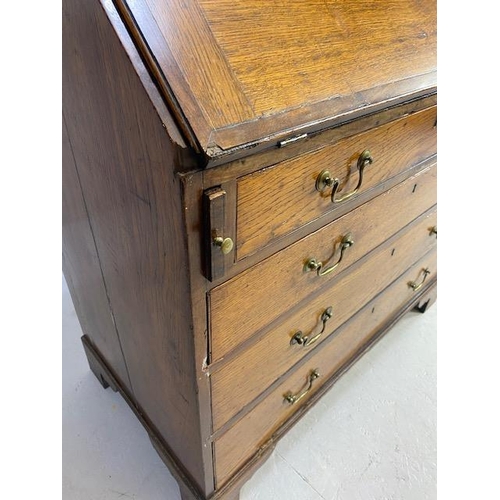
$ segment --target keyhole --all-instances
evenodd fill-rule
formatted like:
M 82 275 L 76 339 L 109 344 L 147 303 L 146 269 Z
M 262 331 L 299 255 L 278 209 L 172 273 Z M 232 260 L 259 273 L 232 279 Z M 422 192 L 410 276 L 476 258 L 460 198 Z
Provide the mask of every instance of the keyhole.
M 395 252 L 395 248 L 393 248 L 391 252 L 391 256 L 393 256 Z
M 414 193 L 416 191 L 417 185 L 416 183 L 413 188 L 412 193 Z

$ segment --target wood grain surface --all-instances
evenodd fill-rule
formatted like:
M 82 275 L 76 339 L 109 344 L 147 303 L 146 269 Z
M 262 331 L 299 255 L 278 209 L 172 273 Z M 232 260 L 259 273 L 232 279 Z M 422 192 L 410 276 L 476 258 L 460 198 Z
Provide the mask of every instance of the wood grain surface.
M 370 302 L 338 330 L 321 348 L 311 353 L 288 377 L 284 378 L 263 401 L 214 443 L 217 487 L 225 483 L 251 456 L 259 451 L 286 420 L 301 408 L 315 392 L 331 377 L 343 367 L 380 329 L 382 325 L 398 312 L 411 298 L 414 292 L 408 287 L 408 281 L 417 279 L 422 269 L 430 268 L 429 280 L 436 276 L 436 254 L 434 249 L 411 267 L 383 292 Z M 307 386 L 308 376 L 312 370 L 318 370 L 320 377 L 315 381 L 309 394 L 296 405 L 291 405 L 283 399 L 286 393 L 298 394 Z M 243 441 L 240 436 L 246 436 Z
M 212 387 L 213 430 L 218 429 L 250 403 L 272 383 L 279 378 L 310 350 L 321 346 L 320 340 L 310 348 L 297 345 L 290 345 L 291 337 L 299 330 L 306 332 L 316 330 L 319 318 L 326 308 L 332 307 L 333 314 L 327 325 L 327 329 L 321 340 L 324 340 L 358 310 L 390 284 L 395 278 L 401 274 L 422 255 L 436 246 L 436 239 L 430 235 L 429 229 L 435 225 L 437 219 L 436 208 L 418 219 L 400 235 L 375 250 L 360 266 L 336 280 L 332 287 L 307 300 L 298 308 L 281 316 L 267 334 L 211 375 Z
M 111 310 L 121 344 L 131 383 L 131 395 L 151 427 L 162 437 L 164 445 L 177 460 L 185 475 L 202 493 L 212 492 L 211 463 L 204 464 L 194 356 L 194 339 L 192 333 L 192 318 L 181 185 L 174 165 L 184 157 L 179 151 L 179 145 L 171 140 L 141 79 L 123 45 L 132 45 L 123 27 L 113 26 L 102 5 L 96 1 L 64 0 L 63 8 L 63 111 L 89 220 L 93 233 Z M 96 332 L 89 331 L 88 335 L 101 354 L 108 353 Z M 91 302 L 92 287 L 85 290 L 85 301 Z M 66 268 L 70 282 L 75 280 L 74 269 Z M 68 206 L 67 218 L 72 219 L 72 209 Z M 110 357 L 105 359 L 110 365 L 115 359 Z
M 325 214 L 339 208 L 341 204 L 333 204 L 330 199 L 331 187 L 320 193 L 315 189 L 315 181 L 320 172 L 327 169 L 331 172 L 331 176 L 340 180 L 340 190 L 336 198 L 352 191 L 358 183 L 359 174 L 356 166 L 359 155 L 365 150 L 370 150 L 374 163 L 366 167 L 360 192 L 364 193 L 436 153 L 437 143 L 435 126 L 437 111 L 434 107 L 345 139 L 311 154 L 301 156 L 238 179 L 237 221 L 237 258 L 241 259 L 273 241 Z M 359 194 L 342 203 L 354 207 Z
M 90 222 L 66 128 L 66 124 L 63 119 L 62 156 L 62 216 L 63 270 L 80 323 L 83 333 L 92 337 L 104 357 L 108 360 L 121 384 L 131 391 L 131 385 L 108 297 L 92 229 Z
M 326 285 L 341 272 L 434 204 L 436 199 L 436 167 L 422 172 L 358 208 L 240 274 L 209 292 L 210 306 L 210 338 L 212 357 L 214 361 L 224 357 L 230 350 L 251 337 L 292 306 L 300 302 L 310 293 Z M 355 244 L 346 250 L 344 260 L 336 271 L 324 277 L 318 277 L 315 272 L 304 272 L 304 264 L 310 258 L 323 261 L 330 257 L 344 235 L 351 232 Z
M 279 112 L 308 103 L 327 100 L 337 95 L 348 95 L 413 75 L 418 67 L 420 74 L 434 70 L 433 56 L 435 49 L 434 3 L 429 1 L 411 2 L 400 0 L 389 0 L 375 8 L 370 1 L 352 1 L 320 0 L 304 2 L 289 1 L 269 2 L 262 0 L 200 0 L 207 21 L 237 78 L 241 83 L 255 111 L 256 116 Z
M 388 0 L 374 8 L 372 2 L 362 1 L 265 2 L 261 0 L 194 0 L 163 2 L 149 0 L 119 1 L 118 8 L 131 14 L 130 28 L 136 39 L 142 37 L 151 43 L 142 44 L 142 50 L 152 52 L 147 59 L 156 78 L 167 80 L 172 93 L 165 96 L 174 108 L 178 108 L 197 138 L 201 149 L 208 157 L 249 144 L 275 145 L 274 139 L 308 127 L 323 128 L 343 115 L 365 113 L 436 90 L 436 6 L 434 0 L 415 2 Z
M 435 156 L 436 50 L 435 1 L 385 0 L 376 6 L 365 0 L 295 2 L 252 0 L 63 0 L 63 240 L 64 270 L 85 336 L 84 343 L 91 366 L 101 382 L 119 390 L 146 429 L 156 449 L 179 482 L 183 499 L 231 500 L 273 447 L 274 437 L 288 427 L 362 348 L 410 305 L 424 306 L 408 286 L 408 280 L 420 279 L 422 265 L 435 265 L 430 253 L 414 267 L 409 266 L 437 244 L 427 227 L 435 224 L 436 179 Z M 348 192 L 357 181 L 354 163 L 362 149 L 370 149 L 376 162 L 367 168 L 362 192 L 342 207 L 332 210 L 328 198 L 312 193 L 316 174 L 329 167 Z M 338 255 L 337 244 L 350 231 L 355 242 L 336 271 L 325 278 L 303 270 L 308 258 L 325 261 Z M 311 350 L 288 345 L 295 330 L 312 331 L 327 304 L 335 309 L 326 333 Z M 234 239 L 239 249 L 220 258 L 216 272 L 207 273 L 205 245 L 211 241 L 213 228 Z M 313 367 L 322 373 L 313 390 L 297 407 L 283 407 L 283 393 L 301 391 Z M 214 187 L 224 192 L 224 207 L 211 219 L 204 219 L 203 195 Z M 298 134 L 305 139 L 284 147 L 282 141 Z M 379 292 L 410 267 L 386 292 Z
M 251 173 L 261 168 L 267 167 L 303 154 L 312 152 L 346 138 L 363 132 L 436 105 L 437 101 L 437 93 L 432 93 L 420 99 L 416 99 L 383 109 L 376 113 L 369 113 L 354 120 L 348 118 L 338 126 L 328 128 L 309 134 L 303 139 L 290 142 L 284 147 L 274 147 L 261 152 L 256 146 L 249 157 L 244 151 L 228 152 L 228 156 L 221 155 L 211 160 L 204 172 L 204 177 L 207 186 L 222 182 L 226 179 L 230 179 Z
M 229 123 L 245 121 L 254 117 L 253 109 L 226 61 L 219 45 L 215 42 L 210 28 L 196 0 L 171 0 L 167 2 L 152 0 L 145 0 L 177 63 L 182 70 L 194 95 L 204 111 L 209 123 L 213 127 L 218 128 Z

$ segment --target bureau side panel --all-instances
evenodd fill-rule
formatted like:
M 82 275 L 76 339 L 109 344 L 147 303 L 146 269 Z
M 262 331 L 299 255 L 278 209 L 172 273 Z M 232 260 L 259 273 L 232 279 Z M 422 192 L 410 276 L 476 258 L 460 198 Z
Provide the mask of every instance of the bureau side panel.
M 100 352 L 114 370 L 115 375 L 121 383 L 130 390 L 130 382 L 123 357 L 117 332 L 113 321 L 91 227 L 87 216 L 87 212 L 64 121 L 63 120 L 62 153 L 62 213 L 63 269 L 71 295 L 74 306 L 78 316 L 83 333 L 89 336 L 99 348 Z
M 181 181 L 175 173 L 186 153 L 170 139 L 165 128 L 137 70 L 137 61 L 132 62 L 122 43 L 130 50 L 126 32 L 116 32 L 99 1 L 64 0 L 63 5 L 63 111 L 77 174 L 91 229 L 110 308 L 130 379 L 129 392 L 150 427 L 162 437 L 167 450 L 178 460 L 184 473 L 203 491 L 207 489 L 203 458 L 194 356 L 193 326 L 185 229 L 183 219 Z M 105 341 L 90 327 L 89 337 L 114 371 L 118 371 L 121 363 L 114 358 L 118 347 L 107 349 Z M 94 299 L 103 307 L 104 296 L 94 297 L 92 289 L 84 287 L 79 300 L 87 305 Z M 82 268 L 67 268 L 69 282 L 81 279 Z M 80 308 L 80 319 L 83 324 L 88 320 L 86 309 Z M 71 258 L 79 258 L 72 249 Z

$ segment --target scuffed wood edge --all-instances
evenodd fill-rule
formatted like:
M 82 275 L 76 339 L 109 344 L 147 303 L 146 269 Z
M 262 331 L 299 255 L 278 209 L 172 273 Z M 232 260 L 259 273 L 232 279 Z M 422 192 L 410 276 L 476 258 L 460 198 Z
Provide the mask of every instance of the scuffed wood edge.
M 111 0 L 100 0 L 103 9 L 107 17 L 118 37 L 126 54 L 129 58 L 159 117 L 171 140 L 181 148 L 186 149 L 189 143 L 195 150 L 197 145 L 193 138 L 192 130 L 183 127 L 184 121 L 173 118 L 168 106 L 169 104 L 174 112 L 178 112 L 177 107 L 171 105 L 169 100 L 165 100 L 166 89 L 162 89 L 154 75 L 150 73 L 147 59 L 140 50 L 142 37 L 139 32 L 135 35 L 132 24 L 128 22 L 127 11 L 125 8 L 119 10 L 116 8 L 122 6 L 123 2 L 115 0 L 114 4 Z

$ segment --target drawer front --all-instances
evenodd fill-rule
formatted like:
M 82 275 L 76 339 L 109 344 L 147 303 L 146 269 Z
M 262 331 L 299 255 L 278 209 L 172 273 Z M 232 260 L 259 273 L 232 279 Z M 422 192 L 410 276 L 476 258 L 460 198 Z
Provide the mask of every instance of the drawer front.
M 333 178 L 339 179 L 339 187 L 335 196 L 336 200 L 353 191 L 359 183 L 358 159 L 364 150 L 370 150 L 373 163 L 367 164 L 363 171 L 363 178 L 358 193 L 367 193 L 381 183 L 410 168 L 436 153 L 436 106 L 342 140 L 312 153 L 295 158 L 241 178 L 238 182 L 236 259 L 241 259 L 257 251 L 271 242 L 332 211 L 341 205 L 348 203 L 356 206 L 356 195 L 344 201 L 332 203 L 331 198 L 332 188 L 326 186 L 323 192 L 316 190 L 316 179 L 323 170 L 328 170 Z
M 357 311 L 384 289 L 410 266 L 422 255 L 436 246 L 436 238 L 429 230 L 437 225 L 437 216 L 435 206 L 389 241 L 380 246 L 349 273 L 344 273 L 326 290 L 317 295 L 302 306 L 278 319 L 279 323 L 264 336 L 211 375 L 213 420 L 214 431 L 218 429 L 241 410 L 310 351 L 325 339 Z M 311 332 L 311 338 L 321 330 L 323 324 L 320 318 L 327 308 L 331 308 L 331 317 L 326 319 L 324 333 L 310 346 L 290 343 L 297 331 Z
M 434 249 L 398 278 L 383 292 L 370 302 L 338 330 L 335 336 L 331 336 L 323 345 L 319 352 L 315 352 L 249 413 L 214 442 L 215 470 L 217 486 L 221 486 L 253 455 L 268 441 L 281 425 L 307 402 L 310 396 L 328 379 L 350 361 L 363 346 L 411 300 L 415 293 L 409 286 L 409 282 L 418 284 L 422 281 L 423 269 L 429 269 L 430 273 L 427 278 L 427 283 L 434 279 L 436 271 L 436 254 Z M 311 383 L 311 389 L 294 405 L 286 400 L 285 396 L 301 396 Z M 309 378 L 315 370 L 320 378 L 314 379 Z
M 238 345 L 256 334 L 283 313 L 313 292 L 324 286 L 338 274 L 435 204 L 436 198 L 436 165 L 412 177 L 390 190 L 249 269 L 209 292 L 210 312 L 210 341 L 212 362 L 221 358 Z M 322 267 L 324 272 L 332 262 L 338 261 L 343 238 L 350 234 L 354 245 L 345 248 L 340 264 L 330 273 L 324 276 L 318 276 L 317 271 L 310 270 L 304 265 L 313 258 L 318 262 L 326 262 L 334 250 L 332 259 Z

